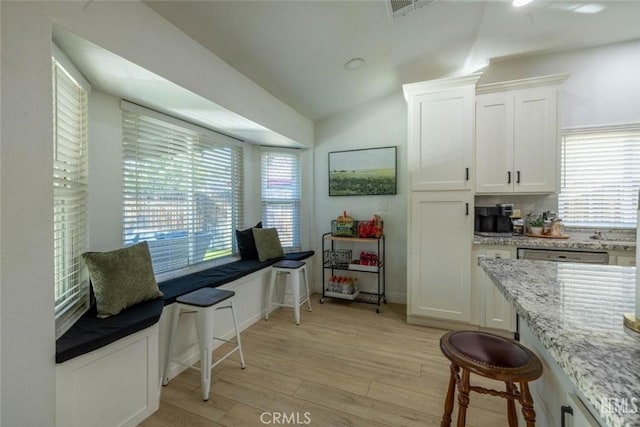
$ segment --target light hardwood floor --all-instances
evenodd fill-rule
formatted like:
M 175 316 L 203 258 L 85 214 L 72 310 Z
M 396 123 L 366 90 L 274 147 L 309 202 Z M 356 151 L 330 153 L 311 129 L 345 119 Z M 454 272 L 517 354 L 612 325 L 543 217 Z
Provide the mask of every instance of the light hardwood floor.
M 156 413 L 142 423 L 143 427 L 172 426 L 252 426 L 275 425 L 346 426 L 439 426 L 449 374 L 448 362 L 439 351 L 439 338 L 445 331 L 405 324 L 406 306 L 393 304 L 384 305 L 382 313 L 376 314 L 374 305 L 334 300 L 319 305 L 318 296 L 314 294 L 311 313 L 301 307 L 301 325 L 295 325 L 292 309 L 276 309 L 268 321 L 260 320 L 241 334 L 247 368 L 240 369 L 238 355 L 233 355 L 213 370 L 210 401 L 201 401 L 199 373 L 191 368 L 175 378 L 162 390 L 160 408 Z M 506 400 L 472 393 L 467 419 L 467 426 L 484 427 L 506 426 Z M 501 385 L 472 376 L 472 382 L 497 387 Z M 288 424 L 273 419 L 273 414 L 286 413 Z M 454 411 L 454 426 L 457 405 Z

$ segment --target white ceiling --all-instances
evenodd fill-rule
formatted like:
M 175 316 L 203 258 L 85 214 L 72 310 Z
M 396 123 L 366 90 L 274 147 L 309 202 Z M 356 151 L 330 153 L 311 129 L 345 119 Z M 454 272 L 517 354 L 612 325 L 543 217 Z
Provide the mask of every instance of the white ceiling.
M 315 121 L 400 90 L 402 84 L 470 71 L 489 60 L 508 56 L 556 51 L 607 44 L 640 38 L 640 1 L 616 1 L 574 2 L 537 0 L 525 7 L 515 8 L 505 1 L 452 1 L 438 0 L 397 20 L 391 20 L 385 1 L 250 1 L 145 1 L 147 5 L 229 64 L 285 103 Z M 350 72 L 344 69 L 345 61 L 360 56 L 367 61 L 361 68 Z M 601 12 L 593 14 L 578 13 L 576 7 L 596 3 L 606 7 Z
M 276 146 L 301 147 L 301 144 L 220 106 L 138 65 L 133 63 L 58 26 L 53 27 L 53 40 L 90 83 L 94 87 L 101 91 L 138 104 L 203 126 L 235 138 L 259 144 Z

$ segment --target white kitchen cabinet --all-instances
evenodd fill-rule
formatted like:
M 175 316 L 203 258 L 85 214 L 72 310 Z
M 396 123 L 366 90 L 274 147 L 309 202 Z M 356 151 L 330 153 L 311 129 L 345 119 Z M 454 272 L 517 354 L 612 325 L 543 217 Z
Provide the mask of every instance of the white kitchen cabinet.
M 410 206 L 408 230 L 408 318 L 410 322 L 413 316 L 468 323 L 471 319 L 470 283 L 471 263 L 471 252 L 473 229 L 473 197 L 470 192 L 461 191 L 457 192 L 411 192 L 410 197 Z
M 513 193 L 552 193 L 558 191 L 559 162 L 559 139 L 558 98 L 559 85 L 568 75 L 555 75 L 479 86 L 476 101 L 476 133 L 475 188 L 477 193 L 490 194 Z
M 483 270 L 480 270 L 480 284 L 484 294 L 483 296 L 484 308 L 481 319 L 481 326 L 488 328 L 503 330 L 511 332 L 516 332 L 516 314 L 515 309 L 511 303 L 507 301 L 500 291 Z M 490 249 L 485 251 L 484 256 L 494 258 L 511 259 L 511 251 Z
M 403 88 L 408 105 L 408 162 L 410 191 L 449 190 L 473 190 L 473 167 L 474 151 L 475 86 L 480 74 L 470 76 L 441 79 L 404 85 Z

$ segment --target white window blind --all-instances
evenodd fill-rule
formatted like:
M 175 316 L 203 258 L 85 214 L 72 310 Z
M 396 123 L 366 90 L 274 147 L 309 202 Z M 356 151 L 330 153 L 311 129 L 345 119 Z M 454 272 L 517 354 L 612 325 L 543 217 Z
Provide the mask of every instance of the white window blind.
M 144 240 L 148 241 L 155 273 L 160 273 L 178 269 L 191 265 L 230 255 L 234 252 L 234 230 L 242 226 L 243 210 L 243 149 L 229 138 L 205 129 L 151 111 L 147 114 L 123 110 L 123 161 L 124 177 L 123 200 L 124 226 L 124 244 L 128 245 Z
M 89 307 L 89 283 L 88 274 L 80 257 L 87 247 L 87 208 L 88 204 L 87 147 L 87 92 L 62 66 L 56 58 L 52 58 L 53 92 L 53 145 L 53 178 L 54 260 L 56 337 L 62 335 Z
M 301 187 L 300 156 L 299 151 L 270 148 L 263 148 L 261 152 L 261 182 L 262 216 L 263 227 L 276 227 L 283 247 L 287 251 L 299 251 L 301 247 Z
M 638 191 L 640 187 L 640 124 L 610 128 L 593 128 L 565 132 L 562 139 L 561 170 L 561 192 L 559 196 L 559 213 L 566 225 L 619 228 L 632 228 L 636 226 Z

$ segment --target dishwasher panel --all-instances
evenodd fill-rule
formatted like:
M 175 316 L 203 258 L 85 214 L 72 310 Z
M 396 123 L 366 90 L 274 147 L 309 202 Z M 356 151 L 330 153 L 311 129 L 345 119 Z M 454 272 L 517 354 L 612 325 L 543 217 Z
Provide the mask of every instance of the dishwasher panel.
M 518 256 L 518 259 L 551 261 L 596 264 L 609 264 L 609 256 L 607 252 L 575 251 L 562 250 L 542 249 L 518 248 L 517 252 Z

